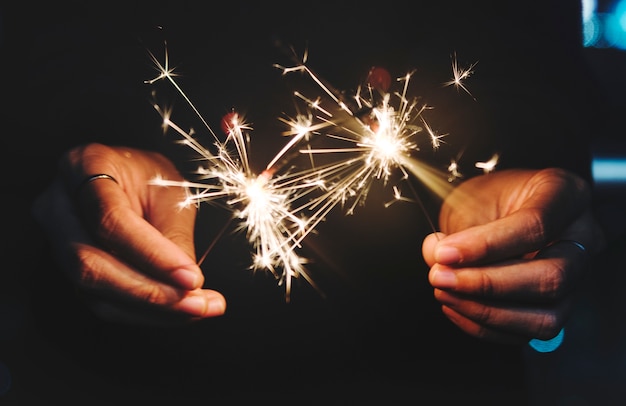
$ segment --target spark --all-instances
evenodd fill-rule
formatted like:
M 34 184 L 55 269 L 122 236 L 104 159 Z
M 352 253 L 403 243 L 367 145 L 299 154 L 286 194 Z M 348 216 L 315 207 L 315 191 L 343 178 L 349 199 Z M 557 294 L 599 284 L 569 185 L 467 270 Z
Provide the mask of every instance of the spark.
M 422 117 L 422 122 L 425 130 L 429 134 L 431 142 L 431 145 L 434 150 L 438 149 L 443 141 L 441 139 L 449 134 L 439 134 L 431 128 L 431 127 Z
M 475 165 L 477 168 L 482 169 L 484 173 L 488 173 L 492 172 L 495 168 L 497 164 L 499 159 L 499 155 L 498 154 L 494 154 L 488 161 L 482 162 L 476 162 Z
M 307 97 L 299 93 L 298 95 L 314 113 L 324 136 L 342 144 L 335 148 L 307 148 L 299 151 L 307 154 L 344 155 L 332 164 L 319 170 L 328 188 L 314 203 L 327 207 L 339 205 L 345 208 L 345 213 L 349 215 L 354 213 L 357 207 L 364 204 L 374 182 L 379 181 L 386 185 L 398 171 L 402 181 L 410 177 L 407 168 L 415 166 L 408 161 L 416 161 L 415 153 L 420 151 L 417 137 L 424 135 L 434 150 L 440 146 L 445 135 L 437 134 L 428 123 L 422 113 L 430 107 L 408 96 L 409 83 L 414 72 L 409 72 L 395 81 L 401 85 L 398 91 L 389 91 L 389 73 L 381 67 L 371 68 L 367 83 L 360 86 L 350 100 L 320 79 L 303 61 L 295 66 L 274 65 L 286 74 L 292 72 L 305 72 L 334 106 L 327 106 L 321 96 Z M 394 196 L 399 196 L 399 189 L 394 185 Z
M 448 167 L 449 176 L 448 179 L 449 182 L 453 182 L 454 180 L 459 179 L 463 177 L 459 170 L 458 163 L 456 160 L 452 159 Z
M 196 181 L 171 181 L 157 176 L 150 182 L 154 185 L 185 188 L 186 196 L 179 207 L 209 203 L 225 208 L 237 222 L 235 231 L 243 233 L 253 248 L 250 269 L 270 271 L 285 288 L 286 300 L 289 301 L 293 278 L 302 277 L 315 287 L 305 268 L 308 261 L 297 253 L 304 240 L 334 207 L 341 206 L 347 215 L 353 214 L 358 206 L 365 204 L 372 185 L 377 181 L 386 185 L 394 179 L 393 199 L 384 204 L 384 208 L 401 201 L 419 203 L 434 232 L 434 225 L 411 183 L 407 182 L 415 198 L 406 198 L 398 185 L 412 175 L 441 197 L 451 189 L 451 179 L 462 177 L 454 160 L 446 172 L 429 166 L 417 158 L 422 136 L 434 152 L 438 150 L 447 134 L 440 134 L 429 125 L 423 113 L 431 108 L 416 97 L 409 97 L 409 84 L 414 71 L 396 79 L 399 88 L 391 90 L 391 77 L 385 69 L 375 67 L 370 70 L 367 81 L 349 98 L 314 73 L 307 65 L 308 51 L 292 66 L 275 65 L 285 75 L 295 72 L 305 73 L 322 93 L 311 97 L 299 91 L 293 93 L 296 101 L 305 106 L 294 117 L 286 116 L 278 119 L 289 128 L 281 134 L 290 138 L 259 174 L 254 174 L 249 161 L 249 141 L 253 126 L 234 110 L 223 117 L 220 124 L 226 139 L 218 137 L 176 81 L 177 74 L 170 66 L 166 48 L 163 64 L 151 53 L 149 54 L 159 74 L 145 83 L 152 85 L 160 81 L 168 81 L 184 99 L 214 139 L 209 149 L 196 139 L 194 130 L 185 130 L 171 119 L 172 112 L 155 102 L 154 107 L 162 117 L 164 130 L 171 129 L 181 136 L 180 142 L 199 154 L 201 164 L 195 172 Z M 469 92 L 462 82 L 471 75 L 474 64 L 467 69 L 460 69 L 454 59 L 453 64 L 454 80 L 448 83 Z M 498 156 L 490 162 L 477 163 L 476 167 L 492 171 Z M 330 145 L 313 149 L 312 142 L 325 139 Z M 297 157 L 308 156 L 308 163 L 304 166 L 295 164 Z
M 465 68 L 460 67 L 455 53 L 452 57 L 452 64 L 453 78 L 444 84 L 446 86 L 454 86 L 455 88 L 464 90 L 467 94 L 474 98 L 473 96 L 463 82 L 473 74 L 474 68 L 478 62 L 472 63 L 469 67 Z
M 285 284 L 286 301 L 290 300 L 292 279 L 302 276 L 315 288 L 314 283 L 303 266 L 308 262 L 296 252 L 304 239 L 325 216 L 329 210 L 310 211 L 306 196 L 321 187 L 318 170 L 308 169 L 298 171 L 286 170 L 279 173 L 280 168 L 274 164 L 311 131 L 303 120 L 292 123 L 300 125 L 294 136 L 259 175 L 253 173 L 249 160 L 249 133 L 253 128 L 235 111 L 225 115 L 221 123 L 227 138 L 220 140 L 175 80 L 168 62 L 166 53 L 163 65 L 151 54 L 160 75 L 145 83 L 151 84 L 164 79 L 171 83 L 201 120 L 205 127 L 214 136 L 213 149 L 206 148 L 195 137 L 195 132 L 184 130 L 171 119 L 171 111 L 154 102 L 154 107 L 162 117 L 164 128 L 171 128 L 181 136 L 181 143 L 188 146 L 200 156 L 201 164 L 196 171 L 197 181 L 171 181 L 158 176 L 151 180 L 151 184 L 164 187 L 174 186 L 184 188 L 187 196 L 178 207 L 211 203 L 227 209 L 238 222 L 235 232 L 244 232 L 253 249 L 250 269 L 254 271 L 262 269 L 270 271 L 278 280 L 280 285 Z
M 393 186 L 393 194 L 394 198 L 390 201 L 385 203 L 384 206 L 386 208 L 399 201 L 415 202 L 414 201 L 414 200 L 403 196 L 401 191 L 400 190 L 397 186 Z

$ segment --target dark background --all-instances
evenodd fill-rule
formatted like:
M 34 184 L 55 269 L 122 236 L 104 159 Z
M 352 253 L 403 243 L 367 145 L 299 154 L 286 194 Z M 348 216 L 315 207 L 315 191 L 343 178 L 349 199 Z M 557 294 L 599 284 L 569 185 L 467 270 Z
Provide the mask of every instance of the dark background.
M 573 2 L 481 4 L 474 2 L 403 2 L 368 5 L 354 1 L 336 1 L 328 4 L 291 2 L 195 4 L 129 1 L 84 4 L 80 2 L 45 5 L 27 3 L 0 7 L 4 98 L 2 138 L 5 210 L 0 312 L 0 403 L 12 405 L 54 405 L 75 402 L 92 405 L 177 404 L 188 401 L 224 404 L 270 401 L 275 404 L 413 404 L 436 398 L 441 405 L 472 401 L 487 404 L 620 404 L 624 377 L 622 239 L 617 237 L 604 256 L 595 259 L 566 332 L 566 342 L 554 353 L 538 354 L 529 349 L 485 343 L 463 334 L 442 315 L 427 282 L 427 269 L 421 257 L 421 241 L 430 229 L 424 213 L 414 205 L 395 205 L 385 211 L 380 206 L 391 192 L 377 185 L 364 207 L 351 217 L 334 211 L 303 250 L 314 261 L 309 267 L 324 296 L 302 281 L 294 286 L 291 303 L 285 304 L 284 291 L 269 274 L 247 272 L 249 249 L 242 237 L 222 238 L 203 265 L 208 286 L 223 292 L 229 302 L 226 316 L 183 327 L 162 329 L 104 323 L 93 316 L 51 260 L 45 239 L 29 215 L 31 201 L 54 175 L 56 162 L 64 150 L 79 143 L 94 141 L 149 148 L 167 153 L 185 172 L 189 156 L 173 146 L 174 134 L 162 135 L 160 119 L 150 104 L 152 89 L 142 82 L 154 76 L 146 50 L 161 58 L 166 39 L 171 61 L 183 76 L 178 80 L 214 129 L 224 113 L 235 107 L 253 122 L 253 164 L 262 166 L 282 142 L 271 135 L 283 129 L 275 118 L 283 112 L 293 113 L 292 89 L 298 78 L 282 77 L 272 63 L 290 64 L 281 44 L 309 50 L 309 65 L 332 84 L 347 91 L 360 83 L 371 66 L 384 66 L 396 77 L 415 69 L 412 91 L 435 108 L 428 115 L 435 129 L 449 135 L 442 150 L 426 157 L 434 165 L 444 165 L 461 150 L 463 170 L 474 176 L 473 162 L 501 153 L 501 167 L 562 165 L 590 179 L 589 164 L 593 145 L 620 141 L 624 56 L 619 50 L 581 49 L 579 6 Z M 203 251 L 226 220 L 224 212 L 207 208 L 200 211 L 197 232 L 198 252 Z M 440 85 L 451 78 L 451 56 L 455 51 L 462 66 L 478 61 L 476 72 L 467 83 L 474 97 Z M 189 109 L 161 86 L 159 96 L 174 101 L 176 122 L 202 129 Z M 416 183 L 431 217 L 436 220 L 438 200 Z

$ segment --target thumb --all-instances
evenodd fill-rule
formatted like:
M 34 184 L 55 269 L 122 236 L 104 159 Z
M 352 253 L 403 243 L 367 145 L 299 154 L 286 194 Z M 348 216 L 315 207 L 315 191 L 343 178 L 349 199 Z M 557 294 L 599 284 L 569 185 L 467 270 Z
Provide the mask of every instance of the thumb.
M 435 251 L 438 244 L 440 240 L 446 236 L 446 234 L 439 232 L 435 232 L 437 233 L 432 233 L 426 236 L 422 244 L 422 254 L 425 261 L 430 268 L 437 262 L 435 258 Z

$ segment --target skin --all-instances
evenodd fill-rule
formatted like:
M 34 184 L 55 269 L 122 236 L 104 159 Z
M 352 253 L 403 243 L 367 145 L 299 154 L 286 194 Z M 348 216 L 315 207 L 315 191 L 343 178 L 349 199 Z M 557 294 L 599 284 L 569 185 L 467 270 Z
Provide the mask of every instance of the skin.
M 590 189 L 587 183 L 572 173 L 556 168 L 541 170 L 507 170 L 476 177 L 464 182 L 446 198 L 440 212 L 441 232 L 428 235 L 423 242 L 423 257 L 430 267 L 429 280 L 434 289 L 434 296 L 441 304 L 443 313 L 462 330 L 471 335 L 488 340 L 510 343 L 523 343 L 532 338 L 549 339 L 557 335 L 565 323 L 571 307 L 573 291 L 589 264 L 589 257 L 603 248 L 604 238 L 591 213 L 590 204 Z M 577 241 L 586 247 L 585 251 L 567 240 Z
M 193 235 L 196 212 L 194 207 L 180 209 L 177 205 L 185 195 L 182 189 L 151 186 L 147 183 L 157 175 L 173 180 L 183 179 L 171 162 L 157 153 L 93 144 L 70 150 L 62 160 L 58 177 L 33 205 L 33 214 L 48 235 L 57 259 L 72 282 L 76 285 L 99 316 L 108 320 L 153 324 L 169 324 L 222 315 L 226 307 L 225 299 L 219 292 L 203 288 L 204 278 L 195 258 Z M 100 179 L 78 186 L 88 176 L 100 173 L 110 174 L 116 181 Z
M 566 171 L 551 168 L 543 170 L 507 170 L 478 176 L 462 183 L 445 200 L 440 212 L 441 233 L 428 235 L 423 242 L 423 257 L 430 267 L 429 280 L 445 315 L 466 333 L 483 339 L 511 343 L 527 342 L 531 338 L 547 339 L 556 335 L 565 323 L 571 304 L 573 291 L 587 267 L 589 256 L 603 248 L 603 238 L 591 214 L 589 186 L 580 178 Z M 99 317 L 111 321 L 166 325 L 219 316 L 225 313 L 226 301 L 220 292 L 205 288 L 202 272 L 196 263 L 193 236 L 196 212 L 194 207 L 180 209 L 177 204 L 185 197 L 182 188 L 152 187 L 148 182 L 158 175 L 171 180 L 183 179 L 170 161 L 158 153 L 98 144 L 90 144 L 72 149 L 61 159 L 59 175 L 34 203 L 33 214 L 47 234 L 59 264 Z M 101 173 L 109 174 L 116 180 L 100 179 L 84 184 L 84 178 Z M 587 253 L 571 243 L 559 240 L 576 240 L 586 247 Z

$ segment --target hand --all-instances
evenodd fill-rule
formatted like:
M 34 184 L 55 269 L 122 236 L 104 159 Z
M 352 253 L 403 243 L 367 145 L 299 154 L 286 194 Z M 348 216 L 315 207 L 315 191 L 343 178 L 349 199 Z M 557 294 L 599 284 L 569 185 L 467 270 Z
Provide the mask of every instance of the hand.
M 424 240 L 422 249 L 425 260 L 430 267 L 429 280 L 434 289 L 435 298 L 442 304 L 442 311 L 451 321 L 468 334 L 488 340 L 511 343 L 524 343 L 533 338 L 545 340 L 555 337 L 564 325 L 570 310 L 573 291 L 589 264 L 589 256 L 604 248 L 603 236 L 591 213 L 589 185 L 575 174 L 559 169 L 552 168 L 542 170 L 506 170 L 487 174 L 467 180 L 455 189 L 444 201 L 440 214 L 441 233 L 431 234 Z M 575 240 L 585 246 L 587 252 L 570 242 Z
M 178 204 L 184 197 L 184 189 L 149 185 L 149 181 L 157 175 L 169 180 L 183 180 L 172 163 L 160 154 L 127 148 L 91 144 L 70 150 L 62 159 L 59 174 L 49 188 L 39 196 L 33 206 L 34 217 L 47 233 L 57 260 L 69 278 L 85 296 L 97 314 L 106 320 L 154 324 L 164 324 L 222 315 L 225 310 L 225 299 L 219 292 L 203 288 L 204 278 L 195 258 L 193 235 L 196 212 L 194 207 L 179 208 Z M 81 184 L 89 176 L 103 173 L 112 176 L 114 180 L 104 178 Z

